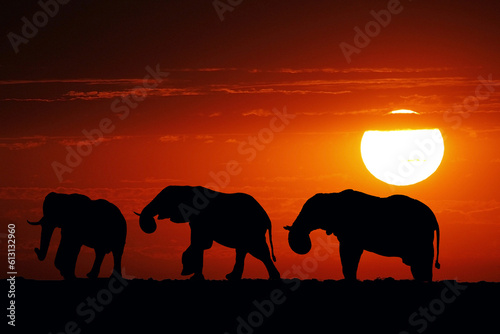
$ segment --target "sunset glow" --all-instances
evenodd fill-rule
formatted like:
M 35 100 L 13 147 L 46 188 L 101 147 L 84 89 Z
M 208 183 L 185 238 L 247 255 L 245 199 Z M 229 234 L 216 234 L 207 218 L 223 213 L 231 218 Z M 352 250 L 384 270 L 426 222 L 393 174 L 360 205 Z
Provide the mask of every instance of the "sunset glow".
M 444 154 L 444 142 L 441 133 L 438 129 L 423 129 L 419 130 L 370 131 L 364 133 L 361 143 L 361 154 L 365 165 L 372 175 L 384 182 L 392 185 L 405 186 L 417 183 L 426 179 L 436 171 L 442 161 Z

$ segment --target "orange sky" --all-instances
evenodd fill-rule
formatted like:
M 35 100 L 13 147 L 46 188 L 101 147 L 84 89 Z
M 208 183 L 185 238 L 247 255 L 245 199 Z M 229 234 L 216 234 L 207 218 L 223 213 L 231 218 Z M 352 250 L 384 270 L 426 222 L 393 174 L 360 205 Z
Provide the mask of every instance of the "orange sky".
M 169 5 L 151 1 L 68 3 L 16 53 L 7 37 L 3 39 L 0 63 L 0 153 L 2 178 L 0 182 L 0 243 L 4 253 L 6 224 L 16 223 L 18 276 L 43 279 L 61 278 L 53 263 L 59 237 L 55 233 L 46 261 L 38 262 L 32 248 L 39 246 L 40 229 L 24 222 L 40 219 L 43 199 L 50 191 L 83 193 L 94 199 L 104 198 L 116 204 L 127 218 L 129 232 L 123 261 L 124 273 L 130 277 L 164 279 L 181 277 L 181 254 L 189 244 L 189 226 L 162 221 L 153 235 L 143 234 L 132 211 L 139 211 L 166 185 L 209 185 L 232 159 L 240 163 L 241 171 L 221 187 L 223 192 L 245 192 L 257 198 L 272 219 L 277 268 L 283 273 L 309 262 L 289 249 L 282 226 L 292 223 L 306 200 L 317 192 L 336 192 L 349 188 L 380 196 L 401 193 L 423 201 L 434 211 L 441 226 L 440 270 L 434 270 L 435 279 L 456 279 L 464 281 L 500 281 L 500 213 L 498 144 L 500 140 L 500 89 L 498 5 L 488 1 L 443 1 L 438 4 L 422 1 L 401 1 L 389 23 L 348 61 L 339 46 L 342 42 L 355 45 L 355 27 L 363 27 L 374 19 L 370 11 L 387 10 L 387 0 L 345 5 L 345 1 L 291 2 L 243 2 L 220 19 L 210 1 L 186 1 Z M 359 151 L 363 131 L 403 127 L 438 127 L 445 138 L 445 156 L 439 169 L 429 179 L 412 186 L 392 187 L 376 179 L 366 170 Z M 400 259 L 364 253 L 358 272 L 360 280 L 380 277 L 411 278 L 410 270 Z M 318 262 L 308 275 L 320 279 L 342 279 L 337 240 L 318 231 L 312 234 L 313 246 L 329 243 L 334 250 L 330 259 Z M 204 277 L 221 280 L 234 264 L 234 250 L 216 245 L 205 253 Z M 21 33 L 23 15 L 30 18 L 41 8 L 21 0 L 2 13 L 2 34 Z M 93 149 L 68 171 L 56 176 L 54 162 L 66 164 L 67 149 L 77 150 L 79 146 Z M 267 278 L 263 264 L 248 256 L 243 277 Z M 92 265 L 93 251 L 83 249 L 77 267 L 77 276 L 84 276 Z M 267 138 L 276 113 L 285 110 L 292 116 Z M 85 134 L 101 127 L 105 132 L 97 145 L 90 145 Z M 412 109 L 421 115 L 384 115 L 393 109 Z M 112 263 L 110 255 L 103 264 L 101 276 L 111 271 Z M 122 100 L 135 92 L 139 100 Z

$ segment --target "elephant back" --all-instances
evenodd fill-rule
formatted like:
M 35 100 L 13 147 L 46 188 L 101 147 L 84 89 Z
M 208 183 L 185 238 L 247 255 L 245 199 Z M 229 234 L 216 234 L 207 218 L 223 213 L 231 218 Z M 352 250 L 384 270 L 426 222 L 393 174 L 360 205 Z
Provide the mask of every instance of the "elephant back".
M 43 212 L 45 217 L 59 217 L 67 219 L 71 219 L 71 217 L 77 218 L 82 216 L 90 207 L 92 202 L 90 198 L 84 195 L 78 194 L 63 194 L 51 192 L 46 197 L 43 204 Z
M 85 221 L 82 230 L 82 235 L 84 238 L 84 243 L 90 247 L 95 247 L 95 245 L 105 245 L 108 251 L 116 247 L 115 243 L 124 244 L 127 230 L 126 221 L 118 207 L 111 203 L 103 199 L 99 199 L 90 202 L 89 210 L 84 217 Z
M 255 240 L 264 236 L 267 230 L 271 228 L 271 222 L 266 212 L 258 202 L 250 195 L 242 193 L 227 194 L 221 193 L 210 202 L 210 203 L 191 224 L 195 224 L 199 226 L 204 225 L 207 229 L 206 234 L 214 236 L 214 240 L 229 247 L 234 247 L 234 244 L 241 244 L 251 240 Z

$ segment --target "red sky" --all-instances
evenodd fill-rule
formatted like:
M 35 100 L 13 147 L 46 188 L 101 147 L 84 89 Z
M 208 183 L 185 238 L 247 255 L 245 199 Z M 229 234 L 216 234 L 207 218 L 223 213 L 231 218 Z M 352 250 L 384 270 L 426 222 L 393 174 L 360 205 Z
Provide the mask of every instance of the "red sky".
M 41 7 L 21 0 L 1 12 L 0 99 L 0 212 L 2 253 L 6 248 L 7 223 L 16 223 L 18 276 L 42 279 L 60 279 L 53 263 L 59 237 L 55 234 L 46 260 L 39 263 L 32 248 L 39 246 L 40 229 L 24 222 L 41 218 L 43 198 L 51 191 L 83 193 L 94 199 L 104 198 L 116 204 L 127 218 L 129 232 L 123 262 L 126 275 L 154 279 L 181 278 L 181 254 L 189 244 L 189 226 L 162 221 L 153 235 L 142 233 L 132 212 L 141 210 L 160 190 L 169 185 L 205 185 L 214 181 L 212 175 L 223 171 L 231 159 L 241 163 L 241 173 L 230 178 L 222 192 L 248 192 L 260 202 L 272 219 L 277 268 L 282 272 L 312 263 L 289 249 L 282 226 L 292 223 L 306 200 L 317 192 L 336 192 L 349 188 L 380 196 L 401 193 L 423 201 L 436 213 L 441 229 L 440 270 L 434 270 L 435 279 L 456 279 L 464 281 L 500 281 L 500 213 L 498 144 L 500 140 L 499 6 L 491 1 L 391 1 L 392 16 L 348 62 L 339 45 L 344 42 L 356 47 L 355 26 L 363 30 L 374 18 L 370 11 L 388 10 L 388 1 L 347 3 L 343 1 L 288 1 L 242 2 L 220 18 L 210 1 L 165 2 L 151 1 L 81 1 L 65 5 L 25 44 L 19 44 L 17 54 L 9 40 L 9 33 L 22 34 L 23 16 L 31 20 Z M 439 128 L 445 137 L 445 154 L 441 166 L 429 179 L 412 186 L 392 187 L 374 178 L 363 165 L 359 146 L 364 131 L 406 126 Z M 357 273 L 360 280 L 380 277 L 411 278 L 410 270 L 400 259 L 364 253 Z M 221 280 L 234 264 L 234 250 L 216 245 L 205 253 L 204 277 Z M 89 143 L 83 132 L 98 129 L 102 121 L 107 132 L 91 152 L 58 178 L 52 163 L 66 164 L 67 147 L 73 149 Z M 295 116 L 256 150 L 249 150 L 251 138 L 267 130 L 276 110 Z M 318 262 L 308 275 L 320 279 L 342 279 L 339 256 L 336 248 L 330 259 Z M 264 266 L 251 257 L 247 257 L 244 277 L 267 278 Z M 84 276 L 91 267 L 93 252 L 83 248 L 77 267 L 77 276 Z M 412 109 L 421 115 L 396 119 L 384 114 L 395 109 Z M 338 242 L 319 231 L 312 234 L 313 246 Z M 146 84 L 141 101 L 121 102 Z M 143 79 L 152 70 L 160 71 L 161 82 Z M 108 254 L 100 274 L 111 272 L 112 262 Z M 491 86 L 480 88 L 483 80 L 491 81 Z

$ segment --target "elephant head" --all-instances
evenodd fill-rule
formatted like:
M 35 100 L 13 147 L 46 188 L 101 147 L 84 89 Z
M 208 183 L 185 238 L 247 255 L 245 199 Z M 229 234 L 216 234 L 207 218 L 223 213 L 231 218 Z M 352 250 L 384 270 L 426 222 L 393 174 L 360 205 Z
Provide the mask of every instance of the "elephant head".
M 325 217 L 330 216 L 324 214 L 324 206 L 322 203 L 327 195 L 328 194 L 317 194 L 310 198 L 304 205 L 297 218 L 291 226 L 286 226 L 283 228 L 289 231 L 288 240 L 290 248 L 296 253 L 301 254 L 305 254 L 309 252 L 312 246 L 309 235 L 312 231 L 326 226 Z
M 86 200 L 90 201 L 90 199 L 84 195 L 74 194 L 70 195 L 51 192 L 46 197 L 43 204 L 43 217 L 37 222 L 32 222 L 28 221 L 29 224 L 34 225 L 39 225 L 42 227 L 40 243 L 40 248 L 35 248 L 34 250 L 40 261 L 44 260 L 47 254 L 52 235 L 56 227 L 60 228 L 64 225 L 66 220 L 71 219 L 73 216 L 81 214 L 82 207 L 76 210 L 75 204 L 79 203 Z
M 156 230 L 157 226 L 156 222 L 154 218 L 156 216 L 160 220 L 169 218 L 173 223 L 184 223 L 189 221 L 189 217 L 193 214 L 197 214 L 203 205 L 197 205 L 208 200 L 207 198 L 208 194 L 202 195 L 198 187 L 178 186 L 168 186 L 161 191 L 142 211 L 141 213 L 133 212 L 140 217 L 139 222 L 141 229 L 147 233 L 152 233 Z

